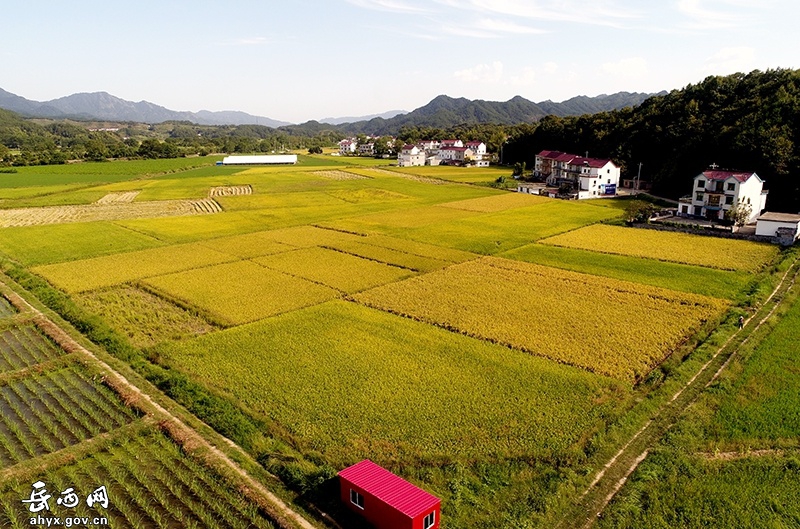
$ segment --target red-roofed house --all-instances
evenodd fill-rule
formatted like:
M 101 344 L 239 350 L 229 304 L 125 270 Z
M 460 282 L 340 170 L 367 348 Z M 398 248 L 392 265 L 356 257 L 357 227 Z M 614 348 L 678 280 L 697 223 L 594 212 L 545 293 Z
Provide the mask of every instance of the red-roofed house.
M 542 151 L 535 157 L 534 176 L 545 179 L 548 185 L 561 187 L 565 185 L 571 187 L 580 199 L 591 198 L 602 196 L 615 195 L 620 182 L 620 169 L 610 160 L 585 157 L 558 151 Z
M 341 500 L 354 511 L 360 514 L 378 529 L 437 529 L 440 523 L 441 500 L 369 460 L 364 460 L 339 472 L 341 492 Z
M 426 164 L 426 153 L 416 145 L 407 144 L 402 149 L 398 156 L 398 166 L 402 167 L 413 166 L 422 166 Z
M 767 191 L 762 190 L 764 182 L 756 173 L 739 171 L 719 170 L 714 168 L 705 171 L 695 177 L 693 187 L 692 195 L 682 198 L 679 204 L 679 214 L 686 216 L 702 217 L 710 220 L 720 220 L 724 218 L 725 212 L 733 208 L 740 202 L 751 207 L 751 213 L 748 223 L 754 221 L 764 210 L 766 205 Z

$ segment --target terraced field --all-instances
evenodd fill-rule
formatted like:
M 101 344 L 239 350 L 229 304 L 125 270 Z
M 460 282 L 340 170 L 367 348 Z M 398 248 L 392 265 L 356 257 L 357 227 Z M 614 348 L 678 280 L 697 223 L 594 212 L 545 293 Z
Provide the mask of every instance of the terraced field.
M 222 528 L 277 527 L 256 503 L 246 497 L 218 473 L 190 454 L 163 431 L 155 419 L 128 405 L 95 373 L 90 361 L 76 353 L 68 354 L 30 322 L 11 320 L 15 312 L 5 298 L 0 298 L 0 475 L 0 526 L 15 528 L 30 527 L 29 519 L 36 514 L 60 518 L 62 526 L 70 518 L 103 519 L 104 525 L 115 527 L 217 527 Z M 33 484 L 39 481 L 52 499 L 43 512 L 23 501 L 31 497 Z M 100 487 L 105 487 L 107 504 L 90 505 L 86 499 Z M 77 494 L 78 505 L 69 508 L 68 489 Z M 55 499 L 68 501 L 63 505 Z

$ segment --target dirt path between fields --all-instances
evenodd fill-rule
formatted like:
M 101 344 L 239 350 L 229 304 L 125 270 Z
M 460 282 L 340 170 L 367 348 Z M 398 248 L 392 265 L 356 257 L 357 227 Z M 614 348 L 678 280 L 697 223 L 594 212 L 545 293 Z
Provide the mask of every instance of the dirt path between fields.
M 101 360 L 75 340 L 63 329 L 19 295 L 3 284 L 4 290 L 3 295 L 22 313 L 30 314 L 34 323 L 68 353 L 79 353 L 105 373 L 104 381 L 118 393 L 126 404 L 136 406 L 148 415 L 152 415 L 173 439 L 190 452 L 199 450 L 206 454 L 199 454 L 210 466 L 223 465 L 239 477 L 239 488 L 245 495 L 269 513 L 282 528 L 316 529 L 311 523 L 289 507 L 286 503 L 271 492 L 261 483 L 252 477 L 227 455 L 129 381 L 105 362 Z M 236 446 L 232 441 L 228 441 L 232 446 Z
M 646 457 L 650 450 L 679 419 L 685 409 L 696 400 L 699 395 L 714 382 L 727 367 L 735 356 L 739 348 L 747 343 L 754 332 L 758 330 L 774 313 L 782 302 L 782 298 L 776 300 L 771 309 L 763 314 L 765 309 L 781 291 L 789 290 L 795 284 L 798 274 L 797 265 L 798 261 L 794 261 L 784 274 L 778 284 L 757 312 L 745 321 L 744 326 L 748 326 L 756 319 L 755 325 L 749 329 L 747 335 L 711 375 L 711 368 L 720 363 L 723 351 L 741 335 L 739 329 L 725 341 L 691 379 L 684 384 L 674 395 L 652 414 L 650 418 L 604 466 L 580 497 L 577 503 L 558 524 L 558 528 L 578 527 L 585 529 L 590 528 L 613 498 L 621 489 L 638 466 Z M 789 273 L 793 274 L 788 286 L 786 286 Z

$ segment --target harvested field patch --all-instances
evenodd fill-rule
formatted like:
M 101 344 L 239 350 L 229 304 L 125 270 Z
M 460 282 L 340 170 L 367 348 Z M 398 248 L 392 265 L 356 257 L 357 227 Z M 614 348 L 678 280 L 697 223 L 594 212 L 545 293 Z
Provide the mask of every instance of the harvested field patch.
M 365 171 L 384 176 L 390 176 L 404 179 L 426 184 L 439 185 L 444 185 L 449 183 L 447 181 L 435 178 L 431 178 L 414 174 L 404 173 L 384 169 L 376 168 L 370 168 Z
M 80 205 L 27 208 L 0 210 L 0 227 L 13 227 L 85 222 L 180 216 L 214 213 L 222 210 L 213 200 L 172 200 L 170 201 L 135 202 L 109 202 Z
M 413 197 L 399 193 L 387 190 L 376 188 L 365 188 L 367 189 L 345 190 L 335 190 L 328 192 L 329 195 L 349 203 L 356 204 L 374 202 L 393 202 L 399 200 L 409 200 Z
M 153 276 L 161 275 L 237 260 L 233 256 L 212 250 L 198 243 L 169 246 L 63 263 L 52 264 L 31 269 L 60 289 L 73 293 L 109 287 Z
M 251 185 L 240 185 L 238 186 L 224 186 L 212 187 L 209 193 L 210 198 L 211 197 L 236 196 L 251 195 L 253 191 Z
M 780 252 L 774 245 L 738 240 L 698 235 L 604 225 L 594 225 L 543 240 L 544 244 L 641 257 L 716 268 L 723 270 L 746 271 L 757 271 L 773 260 Z
M 294 276 L 266 268 L 249 260 L 224 264 L 145 279 L 143 283 L 170 298 L 197 308 L 216 322 L 226 326 L 242 324 L 333 299 L 339 295 L 335 290 Z
M 499 343 L 630 382 L 641 378 L 673 351 L 684 339 L 698 329 L 703 322 L 717 317 L 727 306 L 725 302 L 711 298 L 497 258 L 483 258 L 380 287 L 355 295 L 355 299 L 370 306 L 407 316 L 483 339 Z
M 136 197 L 140 194 L 140 191 L 127 191 L 123 192 L 119 192 L 109 193 L 104 196 L 97 201 L 98 204 L 111 204 L 128 203 L 133 202 Z
M 346 171 L 338 170 L 321 170 L 319 171 L 312 171 L 311 174 L 324 178 L 335 180 L 355 180 L 368 179 L 370 177 Z
M 264 266 L 313 281 L 347 293 L 352 293 L 408 277 L 412 275 L 412 271 L 355 256 L 350 254 L 323 248 L 305 248 L 297 250 L 253 259 L 253 261 Z

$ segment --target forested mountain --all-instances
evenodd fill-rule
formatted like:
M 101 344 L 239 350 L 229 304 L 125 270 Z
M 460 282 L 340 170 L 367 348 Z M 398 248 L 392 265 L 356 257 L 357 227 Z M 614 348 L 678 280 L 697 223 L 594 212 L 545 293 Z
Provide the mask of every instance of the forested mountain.
M 443 95 L 434 98 L 430 103 L 411 112 L 389 119 L 376 118 L 372 120 L 339 125 L 342 131 L 353 134 L 361 133 L 374 135 L 397 134 L 403 127 L 428 127 L 446 129 L 461 125 L 486 124 L 514 125 L 524 123 L 532 123 L 550 114 L 559 116 L 576 115 L 616 109 L 639 104 L 647 98 L 649 94 L 621 92 L 610 96 L 604 95 L 593 97 L 580 96 L 560 103 L 549 101 L 537 104 L 518 95 L 506 102 L 500 102 L 454 98 Z
M 691 179 L 714 162 L 723 168 L 754 171 L 766 181 L 770 194 L 767 204 L 769 210 L 800 212 L 800 70 L 777 69 L 743 74 L 708 77 L 704 81 L 664 95 L 649 98 L 637 107 L 576 117 L 549 116 L 542 119 L 534 130 L 512 138 L 505 150 L 506 161 L 526 161 L 530 168 L 536 153 L 544 149 L 581 153 L 588 151 L 591 156 L 611 158 L 623 166 L 623 175 L 634 176 L 642 162 L 642 178 L 653 181 L 655 193 L 675 198 L 691 193 Z

